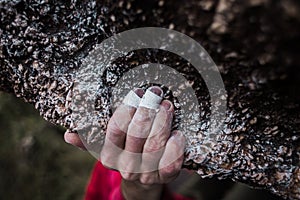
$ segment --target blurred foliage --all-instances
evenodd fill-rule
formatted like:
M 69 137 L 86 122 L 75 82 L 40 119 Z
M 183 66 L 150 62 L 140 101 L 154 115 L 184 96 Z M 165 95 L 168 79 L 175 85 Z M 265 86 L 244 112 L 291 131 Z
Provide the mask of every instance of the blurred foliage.
M 41 118 L 31 105 L 25 103 L 8 94 L 0 93 L 0 199 L 8 199 L 12 200 L 16 199 L 31 200 L 51 199 L 60 200 L 70 199 L 74 200 L 83 198 L 86 185 L 95 160 L 90 154 L 65 143 L 63 139 L 64 129 L 50 124 Z

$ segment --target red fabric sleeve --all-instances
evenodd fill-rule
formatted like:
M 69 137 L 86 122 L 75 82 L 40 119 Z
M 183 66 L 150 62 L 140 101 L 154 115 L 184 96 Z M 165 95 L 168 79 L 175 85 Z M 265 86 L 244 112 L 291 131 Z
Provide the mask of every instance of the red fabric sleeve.
M 122 197 L 121 184 L 121 176 L 119 172 L 107 169 L 99 162 L 97 162 L 92 173 L 89 184 L 88 184 L 86 193 L 85 198 L 85 200 L 125 200 L 123 196 Z M 182 196 L 178 194 L 172 193 L 167 189 L 165 189 L 162 200 L 190 200 L 192 199 L 188 198 Z

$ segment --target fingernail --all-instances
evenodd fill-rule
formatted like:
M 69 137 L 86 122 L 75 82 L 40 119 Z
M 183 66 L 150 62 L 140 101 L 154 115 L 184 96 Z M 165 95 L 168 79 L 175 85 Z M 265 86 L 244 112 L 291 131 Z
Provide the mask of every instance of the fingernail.
M 166 100 L 162 102 L 161 105 L 167 110 L 169 110 L 171 107 L 172 106 L 170 102 Z
M 64 135 L 64 139 L 66 143 L 71 144 L 71 139 L 70 141 L 71 135 L 72 133 L 67 130 Z
M 171 135 L 173 137 L 178 137 L 182 136 L 182 135 L 181 131 L 177 130 L 174 130 Z
M 135 88 L 133 91 L 141 98 L 143 97 L 144 93 L 145 93 L 143 89 L 139 88 Z
M 163 93 L 162 89 L 160 87 L 156 86 L 153 86 L 148 89 L 149 90 L 155 94 L 162 97 Z

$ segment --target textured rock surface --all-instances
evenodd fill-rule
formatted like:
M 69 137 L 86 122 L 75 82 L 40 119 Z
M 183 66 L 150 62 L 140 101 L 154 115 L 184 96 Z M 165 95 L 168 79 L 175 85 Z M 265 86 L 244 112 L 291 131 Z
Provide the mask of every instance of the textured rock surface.
M 174 29 L 193 37 L 204 46 L 219 67 L 228 95 L 228 108 L 225 123 L 217 141 L 207 143 L 203 139 L 207 126 L 200 126 L 197 136 L 187 135 L 189 139 L 186 151 L 185 167 L 197 170 L 200 175 L 204 177 L 216 175 L 221 178 L 229 178 L 256 187 L 265 188 L 283 197 L 291 199 L 300 199 L 299 139 L 300 135 L 299 88 L 299 61 L 298 57 L 300 33 L 300 5 L 297 1 L 255 0 L 239 1 L 231 0 L 207 1 L 190 1 L 186 3 L 179 1 L 95 1 L 91 0 L 75 1 L 62 1 L 40 0 L 31 1 L 19 0 L 1 0 L 0 5 L 0 15 L 1 19 L 0 30 L 0 90 L 12 93 L 30 103 L 35 105 L 45 119 L 76 131 L 72 124 L 70 104 L 75 71 L 81 66 L 82 60 L 94 46 L 115 33 L 137 27 L 156 26 Z M 190 80 L 194 82 L 193 87 L 201 104 L 201 118 L 204 123 L 209 119 L 209 96 L 199 75 L 185 62 L 176 56 L 165 52 L 144 50 L 133 53 L 117 60 L 115 65 L 106 72 L 120 78 L 124 70 L 150 61 L 160 62 L 172 66 L 184 74 Z M 105 126 L 109 114 L 102 112 L 108 106 L 98 105 L 100 119 Z M 210 149 L 204 158 L 202 152 L 206 149 Z M 105 80 L 108 87 L 112 86 L 109 80 Z M 102 94 L 106 100 L 110 97 Z

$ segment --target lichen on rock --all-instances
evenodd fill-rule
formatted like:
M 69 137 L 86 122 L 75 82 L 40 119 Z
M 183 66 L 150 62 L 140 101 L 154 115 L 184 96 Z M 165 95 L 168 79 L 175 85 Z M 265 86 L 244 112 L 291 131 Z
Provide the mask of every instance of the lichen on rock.
M 72 90 L 77 69 L 81 67 L 83 59 L 105 39 L 115 34 L 129 29 L 146 26 L 163 27 L 176 30 L 194 38 L 202 44 L 217 64 L 222 76 L 228 96 L 228 107 L 224 126 L 217 140 L 210 142 L 204 141 L 203 137 L 206 133 L 210 111 L 209 96 L 201 76 L 194 71 L 192 66 L 184 60 L 168 52 L 145 50 L 133 52 L 115 61 L 115 65 L 107 70 L 106 74 L 119 78 L 126 70 L 148 62 L 157 62 L 171 66 L 182 74 L 192 83 L 201 106 L 200 118 L 203 122 L 196 135 L 187 135 L 189 142 L 186 148 L 185 167 L 196 170 L 203 177 L 217 176 L 221 178 L 229 178 L 256 187 L 265 188 L 280 196 L 291 199 L 300 199 L 299 136 L 300 131 L 299 92 L 299 71 L 295 68 L 300 64 L 296 52 L 299 52 L 299 46 L 296 42 L 300 37 L 299 1 L 294 0 L 278 1 L 274 0 L 220 1 L 190 1 L 186 3 L 179 1 L 152 1 L 120 0 L 116 1 L 100 0 L 67 1 L 35 0 L 29 2 L 24 0 L 5 0 L 0 2 L 0 89 L 13 94 L 36 106 L 35 107 L 46 120 L 76 131 L 71 116 L 72 110 L 70 106 L 73 95 Z M 109 104 L 103 104 L 103 100 L 109 102 L 109 92 L 104 88 L 110 88 L 113 83 L 102 77 L 106 86 L 99 84 L 101 98 L 95 106 L 99 112 L 99 122 L 103 124 L 102 136 L 110 113 L 100 112 L 104 109 L 109 110 Z M 213 149 L 203 156 L 199 148 Z M 174 101 L 171 94 L 166 91 L 166 97 Z

